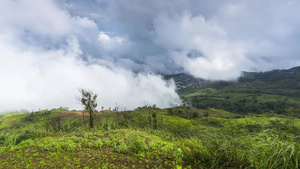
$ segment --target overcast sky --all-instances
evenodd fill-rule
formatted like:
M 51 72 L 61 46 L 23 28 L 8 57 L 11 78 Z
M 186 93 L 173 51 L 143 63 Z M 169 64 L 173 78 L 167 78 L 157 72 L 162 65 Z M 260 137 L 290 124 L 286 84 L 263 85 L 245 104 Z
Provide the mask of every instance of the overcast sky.
M 23 109 L 34 110 L 64 106 L 74 109 L 82 109 L 75 97 L 79 94 L 78 89 L 83 88 L 91 90 L 99 94 L 99 106 L 113 107 L 117 104 L 125 109 L 131 109 L 146 104 L 155 104 L 161 107 L 169 107 L 181 103 L 173 81 L 164 81 L 160 75 L 184 72 L 200 78 L 211 80 L 234 80 L 238 78 L 242 71 L 265 71 L 275 69 L 289 68 L 300 65 L 300 11 L 300 0 L 242 0 L 162 0 L 29 0 L 1 0 L 0 12 L 0 112 Z

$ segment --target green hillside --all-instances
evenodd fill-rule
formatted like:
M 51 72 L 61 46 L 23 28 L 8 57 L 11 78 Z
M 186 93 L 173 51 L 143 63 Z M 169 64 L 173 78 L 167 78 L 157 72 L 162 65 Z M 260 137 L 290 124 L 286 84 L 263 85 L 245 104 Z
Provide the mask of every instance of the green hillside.
M 243 72 L 243 75 L 236 81 L 229 82 L 221 81 L 206 81 L 201 79 L 197 79 L 185 74 L 171 75 L 165 77 L 168 79 L 173 78 L 175 81 L 178 88 L 178 92 L 183 99 L 187 104 L 197 108 L 205 109 L 210 108 L 223 109 L 234 113 L 241 114 L 255 113 L 257 114 L 268 113 L 287 114 L 296 116 L 300 116 L 300 67 L 296 67 L 288 70 L 275 70 L 267 72 Z
M 139 107 L 135 110 L 120 112 L 105 110 L 95 113 L 95 128 L 91 129 L 88 124 L 89 118 L 87 114 L 83 116 L 81 111 L 68 111 L 62 108 L 28 113 L 23 112 L 15 113 L 8 113 L 0 116 L 0 168 L 113 168 L 224 168 L 278 168 L 282 169 L 299 168 L 300 152 L 300 103 L 298 83 L 300 68 L 295 68 L 287 70 L 278 70 L 261 73 L 245 73 L 237 82 L 206 81 L 182 74 L 169 76 L 165 78 L 173 78 L 178 86 L 178 92 L 184 101 L 183 105 L 166 109 L 161 109 L 155 106 L 149 106 Z
M 243 72 L 241 77 L 236 81 L 209 81 L 202 79 L 196 78 L 190 75 L 181 73 L 174 75 L 166 75 L 165 78 L 168 79 L 174 79 L 178 89 L 178 93 L 181 95 L 189 94 L 197 91 L 202 89 L 211 88 L 225 92 L 255 93 L 256 94 L 260 93 L 271 94 L 283 95 L 290 96 L 300 96 L 300 67 L 296 67 L 286 70 L 274 70 L 266 72 Z
M 60 109 L 53 111 L 43 111 L 26 114 L 10 114 L 1 116 L 2 123 L 18 121 L 12 125 L 4 127 L 0 131 L 0 168 L 132 168 L 298 168 L 298 163 L 300 150 L 299 143 L 300 119 L 291 116 L 271 114 L 253 115 L 239 115 L 222 110 L 210 109 L 201 110 L 186 106 L 181 106 L 168 109 L 160 109 L 153 106 L 145 106 L 134 111 L 120 112 L 103 111 L 97 114 L 95 129 L 90 129 L 83 124 L 82 118 L 75 116 L 73 112 Z

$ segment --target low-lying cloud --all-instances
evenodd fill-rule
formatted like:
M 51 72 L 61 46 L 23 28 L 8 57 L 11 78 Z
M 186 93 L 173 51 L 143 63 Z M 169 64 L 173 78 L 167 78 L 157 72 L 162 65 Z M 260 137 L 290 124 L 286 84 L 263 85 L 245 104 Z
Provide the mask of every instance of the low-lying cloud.
M 41 49 L 20 50 L 1 42 L 0 46 L 4 49 L 0 51 L 1 56 L 5 55 L 5 58 L 1 57 L 0 75 L 2 80 L 0 89 L 1 95 L 0 101 L 1 105 L 0 111 L 20 109 L 35 110 L 49 108 L 54 108 L 60 106 L 69 107 L 73 109 L 80 109 L 81 107 L 75 98 L 79 93 L 78 89 L 81 88 L 92 90 L 99 94 L 99 106 L 104 106 L 107 110 L 109 107 L 113 108 L 117 105 L 127 109 L 132 109 L 143 105 L 144 103 L 155 104 L 160 107 L 168 107 L 180 103 L 179 97 L 175 91 L 175 85 L 173 81 L 166 82 L 160 76 L 148 73 L 139 73 L 137 74 L 123 68 L 117 67 L 112 63 L 98 59 L 91 61 L 84 61 L 79 57 L 82 53 L 80 47 L 75 39 L 70 39 L 64 50 L 51 50 L 45 51 Z
M 93 21 L 85 17 L 74 16 L 70 16 L 67 12 L 60 9 L 51 1 L 5 1 L 2 12 L 7 7 L 18 11 L 9 11 L 5 10 L 8 14 L 1 13 L 0 44 L 0 70 L 1 84 L 0 91 L 1 95 L 0 100 L 0 111 L 7 111 L 25 109 L 29 111 L 48 108 L 56 108 L 61 106 L 73 109 L 81 109 L 82 107 L 75 97 L 79 95 L 79 88 L 91 90 L 99 95 L 98 99 L 99 105 L 107 109 L 110 107 L 113 108 L 117 105 L 125 109 L 132 109 L 145 104 L 155 104 L 159 107 L 168 107 L 181 103 L 179 97 L 175 91 L 176 87 L 173 81 L 164 81 L 161 76 L 148 72 L 133 73 L 130 69 L 126 69 L 117 65 L 113 59 L 120 53 L 113 51 L 124 46 L 122 37 L 111 37 L 107 34 L 98 30 L 97 24 Z M 13 16 L 17 13 L 24 14 L 24 18 L 18 18 Z M 99 52 L 103 57 L 94 57 L 93 54 Z M 87 50 L 91 48 L 91 53 Z

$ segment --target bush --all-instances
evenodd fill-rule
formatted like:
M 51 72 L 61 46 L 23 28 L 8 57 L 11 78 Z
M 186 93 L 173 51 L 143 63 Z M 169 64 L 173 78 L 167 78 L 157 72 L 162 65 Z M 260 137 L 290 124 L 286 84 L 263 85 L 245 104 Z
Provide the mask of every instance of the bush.
M 196 109 L 192 107 L 184 106 L 180 106 L 182 107 L 173 108 L 169 108 L 167 114 L 167 115 L 172 116 L 177 116 L 182 117 L 188 119 L 192 119 L 200 117 L 200 115 L 198 114 L 200 114 L 199 110 Z
M 17 145 L 23 141 L 27 139 L 26 133 L 23 133 L 15 137 L 15 145 Z
M 121 143 L 120 145 L 115 148 L 115 152 L 116 151 L 120 153 L 127 153 L 128 152 L 128 148 L 126 144 L 125 143 Z
M 144 140 L 139 138 L 140 139 L 138 139 L 134 137 L 132 137 L 131 141 L 130 139 L 129 151 L 133 153 L 138 154 L 143 151 L 145 150 L 145 142 Z
M 263 128 L 263 126 L 259 124 L 249 124 L 245 126 L 245 130 L 246 129 L 250 132 L 260 132 Z
M 6 139 L 4 135 L 1 135 L 0 138 L 0 145 L 3 145 Z

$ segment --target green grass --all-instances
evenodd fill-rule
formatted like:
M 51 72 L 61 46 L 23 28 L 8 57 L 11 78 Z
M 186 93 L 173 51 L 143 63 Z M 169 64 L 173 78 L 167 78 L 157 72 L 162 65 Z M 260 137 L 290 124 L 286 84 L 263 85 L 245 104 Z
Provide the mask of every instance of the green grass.
M 19 120 L 27 116 L 29 114 L 27 113 L 8 113 L 10 114 L 6 114 L 2 116 L 0 116 L 0 130 L 8 127 L 13 126 L 13 124 L 18 123 L 21 121 Z
M 206 89 L 202 89 L 195 91 L 197 92 L 190 93 L 182 94 L 182 96 L 187 97 L 200 96 L 213 94 L 217 93 L 217 90 L 210 88 L 204 88 Z
M 73 118 L 62 118 L 60 131 L 46 130 L 46 121 L 37 121 L 57 116 L 59 112 L 26 114 L 26 116 L 10 115 L 5 118 L 0 117 L 6 125 L 14 117 L 22 117 L 17 124 L 3 128 L 0 132 L 0 168 L 103 168 L 263 168 L 299 168 L 298 164 L 300 149 L 299 145 L 300 119 L 296 117 L 276 114 L 244 115 L 238 115 L 223 110 L 213 109 L 200 110 L 183 106 L 172 108 L 172 112 L 180 112 L 184 115 L 178 115 L 170 114 L 170 109 L 141 108 L 135 111 L 131 111 L 120 114 L 113 113 L 97 117 L 95 123 L 95 129 L 92 130 L 82 125 L 81 119 Z M 151 113 L 156 112 L 157 130 L 154 130 L 154 120 Z M 196 112 L 198 116 L 189 116 L 189 112 Z M 23 120 L 30 116 L 32 121 Z M 152 118 L 150 126 L 149 114 Z
M 172 143 L 167 142 L 156 136 L 148 133 L 127 129 L 121 129 L 123 130 L 105 131 L 97 130 L 87 133 L 76 133 L 62 137 L 48 137 L 40 139 L 28 140 L 24 141 L 17 145 L 4 148 L 0 151 L 1 167 L 6 168 L 24 168 L 28 167 L 32 168 L 36 167 L 40 168 L 47 167 L 52 167 L 63 168 L 61 167 L 76 168 L 90 167 L 93 168 L 132 168 L 134 167 L 139 168 L 143 167 L 150 168 L 174 168 L 176 162 L 171 158 L 167 158 L 173 156 L 174 147 Z

